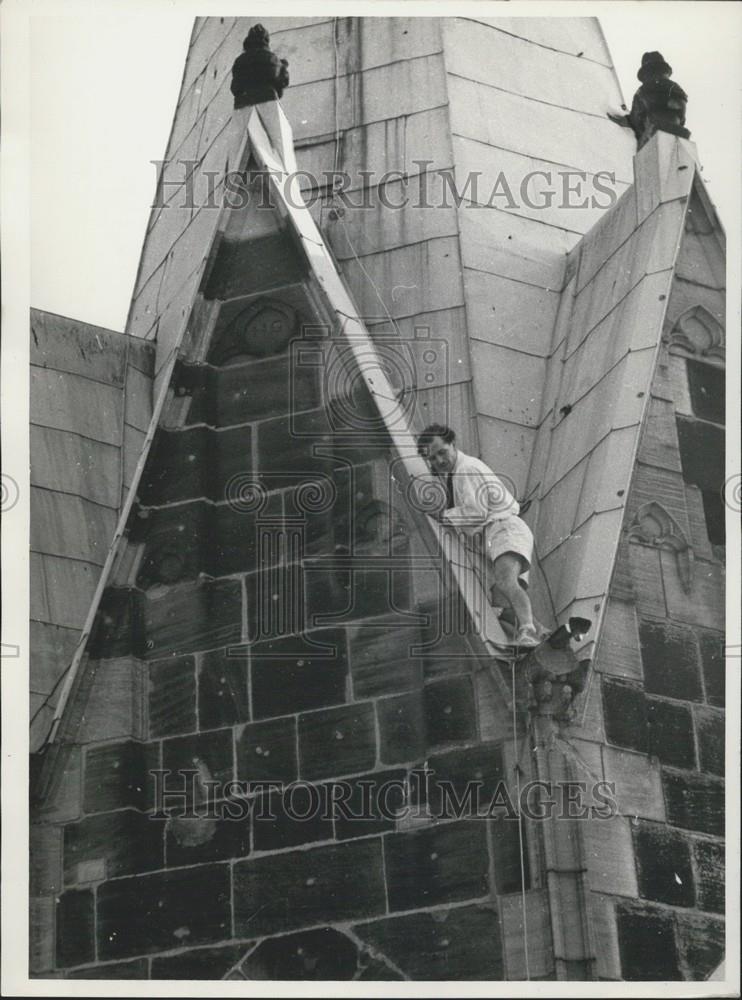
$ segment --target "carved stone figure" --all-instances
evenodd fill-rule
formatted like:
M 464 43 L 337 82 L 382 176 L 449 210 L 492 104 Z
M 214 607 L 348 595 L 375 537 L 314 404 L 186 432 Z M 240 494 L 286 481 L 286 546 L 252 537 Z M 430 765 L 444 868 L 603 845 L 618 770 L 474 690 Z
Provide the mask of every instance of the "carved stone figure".
M 672 68 L 658 51 L 643 53 L 641 66 L 637 75 L 642 84 L 634 96 L 629 115 L 620 115 L 609 113 L 608 117 L 618 124 L 631 128 L 635 133 L 639 149 L 658 131 L 664 131 L 685 138 L 690 138 L 690 132 L 684 127 L 688 96 L 679 85 L 671 80 Z
M 244 51 L 235 61 L 232 68 L 231 92 L 234 96 L 234 108 L 238 109 L 243 107 L 280 99 L 284 90 L 289 84 L 288 60 L 277 57 L 269 48 L 270 35 L 261 24 L 256 24 L 250 30 L 243 44 Z

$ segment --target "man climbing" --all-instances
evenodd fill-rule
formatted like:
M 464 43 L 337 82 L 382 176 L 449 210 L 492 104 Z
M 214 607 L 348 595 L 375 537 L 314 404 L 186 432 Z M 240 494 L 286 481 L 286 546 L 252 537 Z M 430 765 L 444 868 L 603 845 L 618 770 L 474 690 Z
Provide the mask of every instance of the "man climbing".
M 444 482 L 446 494 L 445 506 L 432 515 L 442 522 L 454 526 L 476 546 L 479 540 L 484 549 L 486 577 L 494 604 L 510 610 L 515 626 L 514 644 L 524 646 L 538 646 L 548 631 L 534 622 L 530 600 L 527 593 L 528 577 L 533 548 L 533 536 L 528 526 L 519 516 L 519 504 L 501 481 L 484 462 L 461 451 L 456 445 L 455 432 L 445 425 L 432 424 L 424 429 L 417 442 L 419 453 L 427 460 L 434 475 Z

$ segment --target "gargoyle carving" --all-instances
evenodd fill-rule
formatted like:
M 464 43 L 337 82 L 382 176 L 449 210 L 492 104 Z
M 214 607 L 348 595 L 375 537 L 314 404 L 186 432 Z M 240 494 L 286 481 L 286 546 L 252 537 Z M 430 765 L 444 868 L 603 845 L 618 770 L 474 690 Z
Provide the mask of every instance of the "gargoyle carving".
M 725 355 L 724 340 L 724 329 L 717 319 L 701 304 L 688 308 L 676 321 L 668 337 L 669 350 L 670 354 L 691 354 L 706 357 L 723 359 Z
M 234 96 L 234 109 L 280 99 L 289 82 L 288 61 L 277 57 L 269 48 L 270 36 L 266 29 L 260 24 L 256 24 L 250 30 L 243 43 L 243 52 L 235 61 L 232 68 L 231 92 Z
M 633 99 L 629 115 L 608 114 L 609 118 L 618 124 L 631 128 L 635 133 L 639 149 L 658 131 L 664 131 L 688 139 L 691 133 L 685 128 L 685 115 L 688 97 L 682 88 L 671 80 L 672 68 L 658 51 L 644 53 L 637 77 L 642 82 Z
M 674 552 L 681 584 L 686 593 L 690 593 L 692 584 L 692 573 L 693 553 L 682 530 L 675 520 L 659 502 L 652 501 L 642 505 L 637 511 L 627 530 L 628 539 L 634 538 L 643 543 L 670 549 Z

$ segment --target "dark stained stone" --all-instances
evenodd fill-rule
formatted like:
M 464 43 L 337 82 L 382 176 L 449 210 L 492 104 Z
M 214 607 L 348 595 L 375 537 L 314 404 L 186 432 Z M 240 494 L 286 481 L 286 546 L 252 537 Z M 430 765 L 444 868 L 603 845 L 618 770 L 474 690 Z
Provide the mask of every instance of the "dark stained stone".
M 200 789 L 199 781 L 214 781 L 221 786 L 233 780 L 233 752 L 232 745 L 233 733 L 231 729 L 222 729 L 164 740 L 162 754 L 163 770 L 172 772 L 164 778 L 164 788 L 166 793 L 185 791 L 186 801 L 191 802 L 191 794 L 195 789 L 196 801 L 207 793 Z M 171 799 L 178 815 L 183 811 L 177 799 Z M 199 771 L 199 780 L 195 783 L 187 772 Z M 211 798 L 222 798 L 217 788 L 209 793 Z
M 223 240 L 220 245 L 204 291 L 205 298 L 224 300 L 246 296 L 258 292 L 263 293 L 273 288 L 299 283 L 303 277 L 305 265 L 285 233 L 281 232 L 253 238 L 248 241 Z
M 253 844 L 256 851 L 269 851 L 292 847 L 311 842 L 333 839 L 332 813 L 328 803 L 328 788 L 300 782 L 279 792 L 263 793 L 257 797 L 252 810 L 253 822 Z
M 304 636 L 292 636 L 255 644 L 250 651 L 250 669 L 253 711 L 256 718 L 270 717 L 343 703 L 346 699 L 347 664 L 345 632 L 341 630 L 320 630 Z
M 696 863 L 698 906 L 703 910 L 723 913 L 725 906 L 725 848 L 723 843 L 704 840 L 696 840 L 693 844 L 693 851 Z
M 422 691 L 418 690 L 386 698 L 379 699 L 377 704 L 380 738 L 380 759 L 382 763 L 393 764 L 414 761 L 424 756 L 427 748 L 426 731 Z
M 229 865 L 213 864 L 105 882 L 98 890 L 98 955 L 103 960 L 170 949 L 186 944 L 192 946 L 218 941 L 229 936 L 231 916 Z
M 82 969 L 76 969 L 68 978 L 81 979 L 149 979 L 147 959 L 138 959 L 131 961 L 98 965 Z
M 472 628 L 471 619 L 459 592 L 455 589 L 450 591 L 442 591 L 439 601 L 423 606 L 419 610 L 424 617 L 424 623 L 421 627 L 421 648 L 419 654 L 422 660 L 426 679 L 440 676 L 468 672 L 476 661 L 468 642 L 467 637 Z
M 146 659 L 157 659 L 169 654 L 176 655 L 240 642 L 242 629 L 242 594 L 240 582 L 233 580 L 207 580 L 177 585 L 171 588 L 163 595 L 152 596 L 149 592 L 144 608 L 146 639 Z
M 404 910 L 484 896 L 488 890 L 489 856 L 486 839 L 486 824 L 480 820 L 468 820 L 422 829 L 409 833 L 395 833 L 385 837 L 385 858 L 389 904 L 390 910 Z
M 608 742 L 618 746 L 636 750 L 643 753 L 648 753 L 648 731 L 646 709 L 646 700 L 643 693 L 638 687 L 604 678 L 601 685 L 602 692 L 605 727 Z
M 422 664 L 420 658 L 412 656 L 412 652 L 420 643 L 419 629 L 415 626 L 396 629 L 375 626 L 364 622 L 349 629 L 350 660 L 353 689 L 356 697 L 371 697 L 416 689 L 422 686 Z
M 725 769 L 725 718 L 723 712 L 706 709 L 696 709 L 696 729 L 699 748 L 700 770 L 724 777 Z
M 355 943 L 342 933 L 332 928 L 323 928 L 264 940 L 249 955 L 241 967 L 249 980 L 274 980 L 343 981 L 353 979 L 358 967 L 358 951 Z
M 405 568 L 365 568 L 359 556 L 357 562 L 350 568 L 340 564 L 333 566 L 329 559 L 304 560 L 304 581 L 308 627 L 318 627 L 326 623 L 325 616 L 329 614 L 343 615 L 343 621 L 349 623 L 368 618 L 384 618 L 386 628 L 405 628 L 414 620 L 404 612 L 410 605 L 410 572 Z
M 318 779 L 362 772 L 373 768 L 376 762 L 376 736 L 373 705 L 367 702 L 301 714 L 299 718 L 299 748 L 301 777 L 308 779 Z
M 725 701 L 725 675 L 724 636 L 713 632 L 699 631 L 698 633 L 706 696 L 708 703 L 715 706 L 724 707 Z
M 128 809 L 88 817 L 64 827 L 64 869 L 66 882 L 77 882 L 77 865 L 84 862 L 105 860 L 105 877 L 109 878 L 152 870 L 163 867 L 163 823 L 137 811 Z
M 221 980 L 228 971 L 234 966 L 249 947 L 249 941 L 241 944 L 188 950 L 175 955 L 153 958 L 150 979 L 157 980 L 185 979 L 190 980 Z
M 365 954 L 360 958 L 361 970 L 355 978 L 359 981 L 400 981 L 404 980 L 404 976 L 396 972 L 386 963 L 370 956 Z
M 690 857 L 690 846 L 687 838 L 680 833 L 665 826 L 642 822 L 633 829 L 635 854 L 637 862 L 639 889 L 640 897 L 677 906 L 692 907 L 695 902 L 694 882 Z
M 725 941 L 724 921 L 712 919 L 705 915 L 678 913 L 677 918 L 677 937 L 680 951 L 689 979 L 696 981 L 706 980 L 724 959 Z
M 448 743 L 463 742 L 475 739 L 477 730 L 474 697 L 470 677 L 461 677 L 442 680 L 426 685 L 423 696 L 427 738 L 428 746 L 435 747 Z
M 306 502 L 308 493 L 304 484 L 300 480 L 286 494 L 286 510 L 293 516 L 300 516 L 305 524 L 305 553 L 310 555 L 337 552 L 357 551 L 363 537 L 362 527 L 366 523 L 362 514 L 369 510 L 374 499 L 374 490 L 372 466 L 368 465 L 334 468 L 329 480 L 317 480 L 322 489 L 322 495 L 327 497 L 327 502 L 320 505 L 321 509 L 315 509 Z
M 504 974 L 501 933 L 497 914 L 493 906 L 477 905 L 391 917 L 355 926 L 354 931 L 362 940 L 386 957 L 409 978 L 415 981 L 454 981 L 503 980 Z
M 247 684 L 247 663 L 244 657 L 230 656 L 228 648 L 204 653 L 199 666 L 198 675 L 198 704 L 199 726 L 201 730 L 234 725 L 249 720 L 249 706 Z
M 198 804 L 190 815 L 183 816 L 181 810 L 174 810 L 176 818 L 166 824 L 166 859 L 168 868 L 246 857 L 251 853 L 250 842 L 250 800 L 240 799 Z
M 657 758 L 663 763 L 674 767 L 693 769 L 696 765 L 692 716 L 689 707 L 654 698 L 647 698 L 647 714 L 649 741 L 648 745 L 649 753 Z
M 57 898 L 56 915 L 56 966 L 63 968 L 88 963 L 94 960 L 95 956 L 94 930 L 95 926 L 94 907 L 94 896 L 92 890 L 71 890 L 63 893 Z
M 88 648 L 91 659 L 97 659 L 123 657 L 138 650 L 142 642 L 141 595 L 130 588 L 108 587 L 103 592 L 96 616 Z
M 702 419 L 723 425 L 725 421 L 725 388 L 724 369 L 687 359 L 686 364 L 692 409 L 694 414 Z
M 669 912 L 646 907 L 619 905 L 616 912 L 621 969 L 624 980 L 633 981 L 677 980 L 682 978 L 675 939 L 673 915 Z
M 527 827 L 520 819 L 507 816 L 499 816 L 491 821 L 490 826 L 494 864 L 494 871 L 496 890 L 501 894 L 521 891 L 530 889 L 530 873 L 527 832 Z M 523 838 L 523 870 L 521 866 L 521 823 Z
M 695 635 L 691 630 L 668 626 L 663 623 L 641 621 L 640 626 L 640 642 L 646 692 L 652 694 L 657 694 L 681 700 L 702 701 L 698 651 Z
M 676 416 L 681 463 L 684 480 L 704 490 L 719 492 L 724 482 L 725 456 L 725 433 L 723 428 L 707 422 Z
M 702 776 L 689 774 L 681 775 L 663 769 L 662 778 L 668 821 L 674 825 L 723 837 L 724 829 L 724 782 Z
M 341 840 L 394 830 L 396 825 L 396 815 L 405 803 L 404 794 L 405 769 L 372 772 L 327 785 L 328 793 L 334 795 L 334 811 L 336 838 Z
M 238 862 L 234 867 L 235 926 L 237 934 L 269 935 L 323 922 L 333 922 L 370 917 L 385 912 L 385 899 L 381 844 L 379 838 L 368 838 L 340 844 L 289 852 Z
M 317 409 L 292 417 L 282 417 L 261 422 L 257 429 L 257 470 L 260 479 L 268 490 L 296 486 L 297 481 L 311 480 L 316 473 L 331 476 L 332 470 L 340 464 L 337 458 L 329 457 L 331 444 L 330 424 L 325 409 Z
M 159 737 L 196 731 L 196 696 L 195 663 L 193 656 L 184 656 L 153 662 L 149 666 L 149 724 L 151 737 Z
M 238 732 L 236 744 L 238 780 L 251 782 L 272 781 L 288 784 L 297 779 L 296 728 L 295 718 L 281 718 L 274 720 L 253 723 L 244 726 L 241 733 Z
M 145 810 L 151 806 L 154 794 L 154 780 L 150 771 L 159 767 L 159 748 L 157 744 L 149 744 L 130 740 L 92 748 L 87 751 L 85 761 L 84 784 L 84 808 L 86 812 L 102 812 L 127 807 Z
M 470 814 L 487 814 L 493 801 L 499 804 L 504 783 L 504 766 L 500 744 L 481 743 L 475 747 L 434 754 L 428 758 L 428 777 L 427 782 L 420 779 L 412 784 L 413 801 L 417 801 L 419 792 L 423 801 L 428 801 L 432 815 L 455 819 L 458 811 L 463 819 Z M 493 816 L 505 815 L 509 810 L 505 807 L 493 809 Z M 467 805 L 470 796 L 472 805 Z

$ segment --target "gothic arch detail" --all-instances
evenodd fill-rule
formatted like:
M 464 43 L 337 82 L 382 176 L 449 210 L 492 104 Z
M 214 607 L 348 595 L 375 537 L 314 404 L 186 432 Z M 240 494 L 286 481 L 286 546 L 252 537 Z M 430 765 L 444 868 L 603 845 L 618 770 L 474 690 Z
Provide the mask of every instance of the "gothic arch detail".
M 642 505 L 637 511 L 627 529 L 628 539 L 635 539 L 641 543 L 669 549 L 675 553 L 677 567 L 680 580 L 685 592 L 690 594 L 692 583 L 693 554 L 685 535 L 675 520 L 659 502 L 651 501 Z
M 689 354 L 723 360 L 725 355 L 724 342 L 724 329 L 717 319 L 701 304 L 689 308 L 676 320 L 668 338 L 670 354 Z

